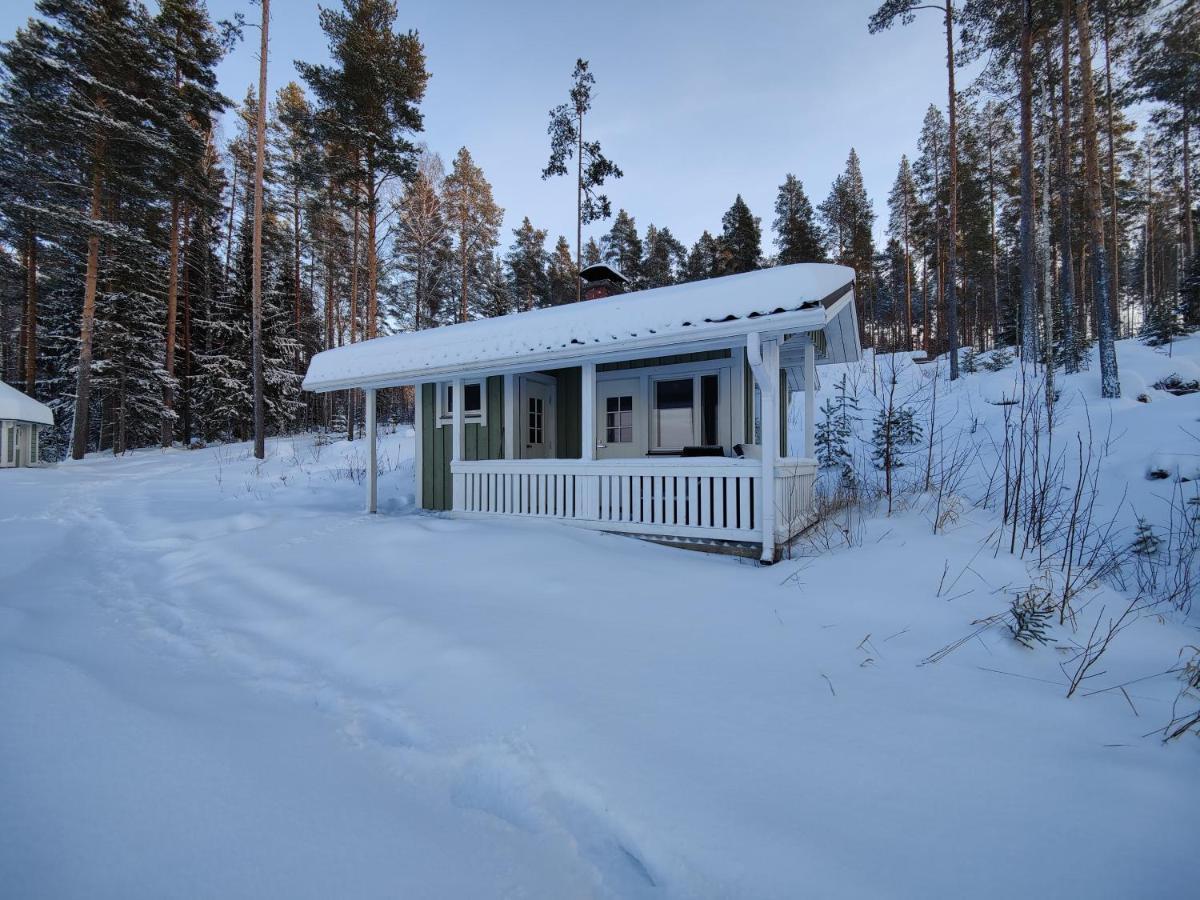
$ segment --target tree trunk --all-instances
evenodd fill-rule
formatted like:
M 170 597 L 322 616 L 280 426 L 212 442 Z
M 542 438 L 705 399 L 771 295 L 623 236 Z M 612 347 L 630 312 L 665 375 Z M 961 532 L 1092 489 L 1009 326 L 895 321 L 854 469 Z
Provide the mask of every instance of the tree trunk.
M 1119 329 L 1120 321 L 1119 298 L 1121 289 L 1120 264 L 1119 202 L 1118 198 L 1115 153 L 1114 99 L 1113 92 L 1110 45 L 1111 35 L 1110 4 L 1109 0 L 1105 0 L 1103 7 L 1107 124 L 1108 128 L 1107 143 L 1107 152 L 1109 172 L 1110 209 L 1112 242 L 1112 271 L 1113 299 L 1111 306 L 1113 321 Z M 1064 16 L 1069 15 L 1068 11 L 1064 9 Z
M 1052 295 L 1053 269 L 1053 261 L 1051 255 L 1050 177 L 1051 157 L 1050 149 L 1051 145 L 1050 128 L 1047 126 L 1043 140 L 1043 171 L 1041 233 L 1039 242 L 1042 255 L 1043 311 L 1043 356 L 1045 371 L 1045 386 L 1047 410 L 1052 410 L 1054 398 L 1054 372 L 1055 364 L 1054 355 Z
M 1038 353 L 1036 327 L 1036 261 L 1034 239 L 1033 132 L 1032 117 L 1032 0 L 1025 0 L 1021 36 L 1020 67 L 1020 223 L 1019 230 L 1020 252 L 1021 299 L 1020 322 L 1022 359 L 1028 363 L 1036 361 Z
M 1184 210 L 1183 222 L 1185 234 L 1184 242 L 1186 259 L 1189 263 L 1193 259 L 1195 250 L 1194 243 L 1195 234 L 1194 229 L 1191 190 L 1190 155 L 1190 109 L 1185 105 L 1183 112 L 1183 188 Z
M 373 150 L 368 150 L 368 223 L 367 246 L 367 271 L 368 287 L 367 318 L 364 328 L 366 340 L 376 337 L 378 316 L 377 301 L 377 248 L 376 244 L 377 224 L 377 203 L 379 187 L 376 181 L 376 175 Z
M 582 270 L 581 259 L 582 221 L 582 184 L 583 140 L 583 117 L 581 112 L 578 116 L 577 141 L 577 243 L 576 266 L 577 303 L 582 300 L 582 281 L 580 274 Z
M 93 355 L 93 342 L 99 261 L 100 238 L 98 232 L 94 230 L 88 237 L 84 298 L 81 316 L 80 337 L 72 443 L 72 458 L 78 460 L 83 458 L 87 450 L 89 426 L 90 382 L 90 371 Z M 93 229 L 97 228 L 101 217 L 102 168 L 105 146 L 102 138 L 98 138 L 93 156 L 90 214 Z
M 260 460 L 265 458 L 265 416 L 262 332 L 262 256 L 263 202 L 267 92 L 268 36 L 270 0 L 261 0 L 262 10 L 259 82 L 257 111 L 254 204 L 252 281 L 253 346 L 254 456 Z
M 225 255 L 223 271 L 223 284 L 227 285 L 231 263 L 231 256 L 234 222 L 234 213 L 236 204 L 237 179 L 239 168 L 235 154 L 232 163 L 232 170 L 230 206 L 227 229 Z
M 1076 372 L 1078 365 L 1078 341 L 1075 331 L 1075 291 L 1073 265 L 1071 211 L 1071 183 L 1072 161 L 1070 76 L 1070 34 L 1071 0 L 1062 0 L 1061 20 L 1061 124 L 1058 174 L 1060 211 L 1059 224 L 1059 241 L 1062 258 L 1060 270 L 1060 301 L 1062 310 L 1064 359 L 1066 373 Z
M 351 344 L 355 342 L 357 337 L 358 295 L 360 220 L 359 203 L 361 192 L 358 184 L 355 183 L 355 203 L 352 216 L 353 221 L 350 304 L 349 313 L 349 340 Z M 346 423 L 348 441 L 352 441 L 354 436 L 355 416 L 355 395 L 353 389 L 348 389 L 346 397 L 347 408 Z
M 187 262 L 191 240 L 190 217 L 185 214 L 183 225 L 181 281 L 181 294 L 183 313 L 182 340 L 183 364 L 184 372 L 182 398 L 182 437 L 184 448 L 191 444 L 192 431 L 191 410 L 192 377 L 191 322 L 190 308 L 191 290 L 190 274 Z M 205 257 L 207 266 L 207 251 Z
M 38 351 L 37 334 L 38 293 L 37 284 L 37 264 L 38 248 L 36 234 L 29 228 L 26 237 L 26 280 L 24 322 L 24 371 L 25 393 L 36 399 L 37 393 L 37 355 Z
M 301 222 L 299 184 L 293 184 L 293 248 L 294 252 L 293 267 L 294 295 L 294 320 L 296 347 L 294 354 L 294 370 L 297 374 L 301 374 L 302 327 L 302 293 L 301 270 L 301 235 L 300 230 Z
M 991 130 L 993 121 L 989 120 L 988 148 L 989 223 L 990 258 L 992 291 L 992 343 L 994 348 L 999 343 L 1000 323 L 996 229 L 996 202 L 994 160 L 994 140 Z
M 946 288 L 947 330 L 949 334 L 950 380 L 957 380 L 959 372 L 958 349 L 959 343 L 956 278 L 957 270 L 957 122 L 954 68 L 953 19 L 953 0 L 946 0 L 945 15 L 949 109 L 949 216 Z
M 1101 376 L 1101 395 L 1106 398 L 1120 397 L 1120 388 L 1112 320 L 1109 302 L 1110 289 L 1103 220 L 1098 155 L 1095 100 L 1091 61 L 1089 0 L 1078 0 L 1075 11 L 1079 46 L 1083 100 L 1083 138 L 1085 162 L 1087 223 L 1094 284 L 1094 296 Z
M 174 392 L 173 388 L 177 321 L 180 232 L 180 205 L 178 199 L 173 197 L 171 201 L 166 324 L 165 377 L 163 388 L 163 413 L 161 421 L 161 446 L 165 448 L 170 447 L 173 442 L 174 432 Z
M 906 196 L 904 210 L 904 253 L 905 275 L 905 306 L 906 310 L 905 321 L 905 348 L 909 351 L 913 351 L 912 288 L 912 270 L 910 246 L 910 212 L 908 198 Z

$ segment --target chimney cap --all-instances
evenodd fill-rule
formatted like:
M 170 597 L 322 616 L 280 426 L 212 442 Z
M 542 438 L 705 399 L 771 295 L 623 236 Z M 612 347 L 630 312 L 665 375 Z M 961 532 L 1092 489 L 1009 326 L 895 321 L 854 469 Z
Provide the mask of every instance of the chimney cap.
M 618 270 L 604 263 L 596 263 L 583 268 L 580 273 L 580 278 L 586 283 L 592 283 L 602 281 L 610 281 L 622 284 L 628 284 L 629 280 Z

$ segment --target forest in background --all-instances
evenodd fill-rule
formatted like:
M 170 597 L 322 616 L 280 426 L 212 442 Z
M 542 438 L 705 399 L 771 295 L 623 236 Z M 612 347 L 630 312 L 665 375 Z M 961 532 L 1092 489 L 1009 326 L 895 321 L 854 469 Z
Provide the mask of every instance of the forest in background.
M 917 157 L 898 159 L 882 247 L 854 148 L 822 202 L 812 203 L 799 174 L 783 173 L 768 230 L 737 193 L 717 225 L 686 247 L 663 222 L 638 226 L 635 210 L 612 210 L 603 185 L 622 174 L 585 125 L 596 80 L 583 59 L 563 84 L 565 103 L 549 112 L 548 158 L 528 161 L 544 177 L 576 180 L 578 232 L 553 238 L 526 218 L 508 236 L 483 166 L 464 146 L 447 162 L 423 143 L 422 101 L 430 70 L 418 32 L 403 29 L 391 0 L 348 0 L 319 14 L 331 51 L 327 64 L 297 62 L 302 81 L 269 89 L 258 151 L 259 97 L 253 88 L 235 102 L 218 89 L 215 66 L 241 42 L 257 43 L 259 30 L 243 21 L 213 22 L 202 0 L 40 0 L 37 16 L 0 47 L 0 378 L 55 407 L 58 426 L 48 445 L 60 453 L 245 439 L 255 436 L 255 344 L 261 349 L 262 434 L 321 428 L 352 433 L 362 416 L 353 392 L 315 397 L 299 390 L 310 357 L 321 350 L 386 334 L 577 301 L 579 266 L 603 260 L 623 271 L 634 291 L 796 262 L 835 261 L 856 269 L 863 344 L 885 350 L 951 351 L 952 378 L 958 376 L 959 349 L 1013 346 L 1027 359 L 1072 372 L 1097 341 L 1104 396 L 1120 395 L 1114 339 L 1139 334 L 1158 345 L 1200 325 L 1200 262 L 1197 258 L 1191 155 L 1200 90 L 1199 0 L 947 0 L 941 6 L 886 0 L 863 28 L 940 27 L 946 34 L 947 93 L 920 121 Z M 383 415 L 410 415 L 411 398 L 400 390 L 382 392 Z M 237 134 L 220 146 L 214 125 L 227 109 L 236 110 Z M 582 241 L 582 225 L 612 219 L 602 239 Z M 958 67 L 977 61 L 983 73 L 956 86 Z

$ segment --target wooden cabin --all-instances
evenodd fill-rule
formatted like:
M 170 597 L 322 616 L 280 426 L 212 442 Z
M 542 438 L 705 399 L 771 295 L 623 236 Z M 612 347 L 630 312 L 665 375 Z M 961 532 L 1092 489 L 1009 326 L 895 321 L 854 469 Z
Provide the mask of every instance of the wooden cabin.
M 48 407 L 5 383 L 0 381 L 0 468 L 24 467 L 39 464 L 41 457 L 41 429 L 53 426 L 53 414 Z
M 376 509 L 375 392 L 381 388 L 412 384 L 416 395 L 417 496 L 420 507 L 457 516 L 533 518 L 775 560 L 785 544 L 813 522 L 815 391 L 817 366 L 860 359 L 852 268 L 826 264 L 798 264 L 385 337 L 322 352 L 312 359 L 303 387 L 320 392 L 361 388 L 366 394 L 368 445 L 367 509 Z M 788 406 L 793 393 L 803 393 L 803 443 L 793 448 L 787 440 Z

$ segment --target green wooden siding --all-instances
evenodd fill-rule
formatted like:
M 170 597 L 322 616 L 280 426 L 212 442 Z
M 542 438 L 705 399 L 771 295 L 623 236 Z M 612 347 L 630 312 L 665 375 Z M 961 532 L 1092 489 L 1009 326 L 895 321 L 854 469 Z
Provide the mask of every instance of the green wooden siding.
M 452 485 L 450 465 L 453 450 L 451 426 L 439 426 L 437 419 L 437 386 L 431 383 L 422 385 L 422 504 L 424 508 L 434 510 L 448 510 L 452 508 Z M 503 380 L 502 376 L 491 376 L 486 381 L 487 401 L 487 424 L 468 423 L 465 427 L 465 460 L 503 459 L 503 427 L 504 411 Z

